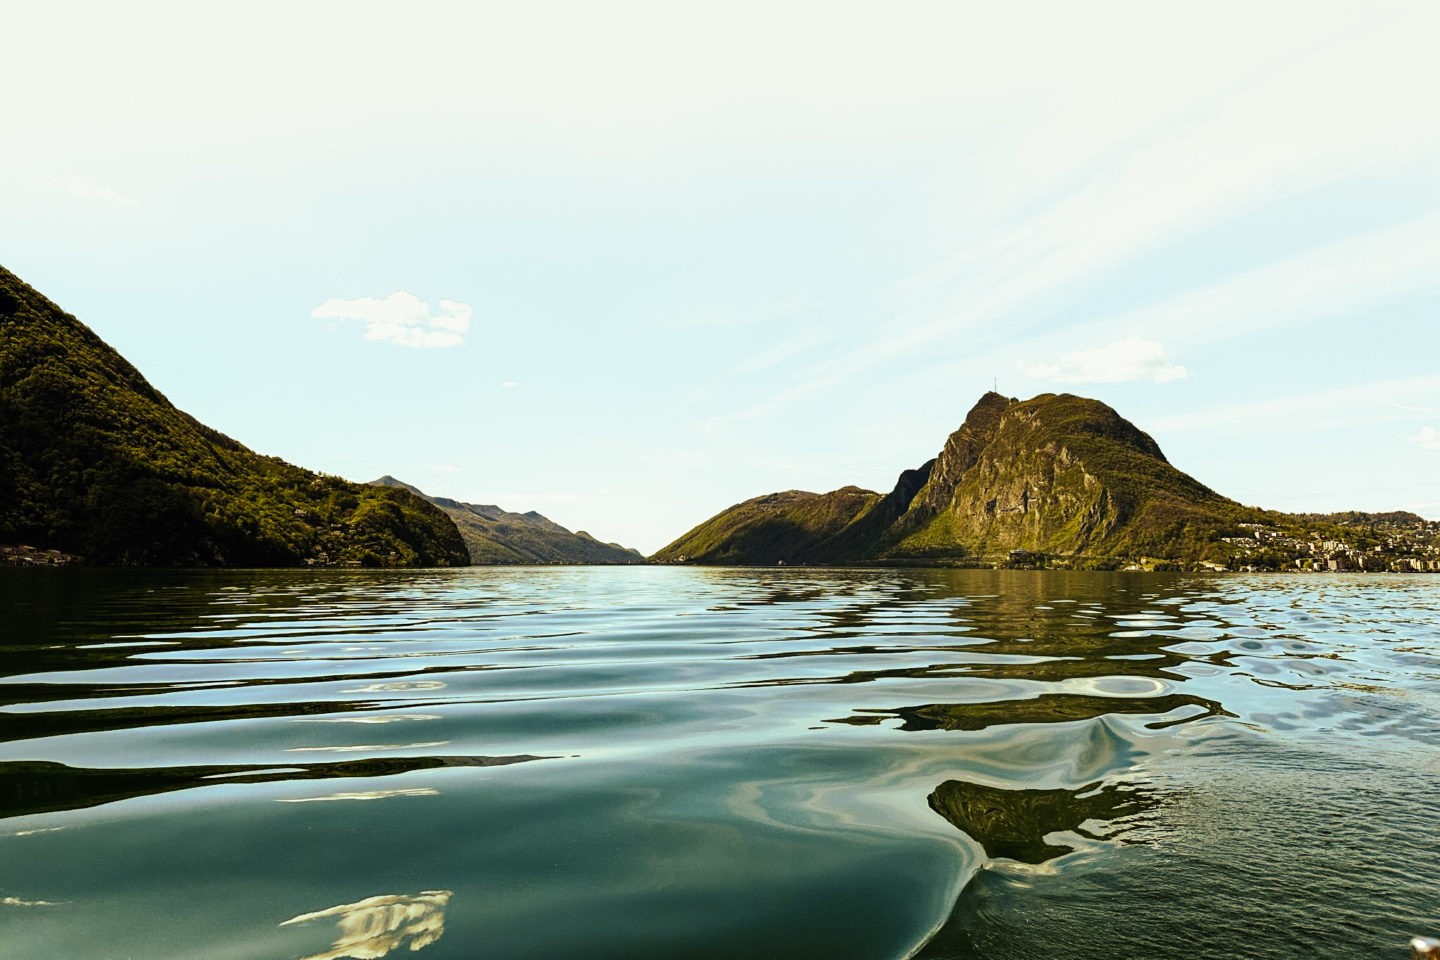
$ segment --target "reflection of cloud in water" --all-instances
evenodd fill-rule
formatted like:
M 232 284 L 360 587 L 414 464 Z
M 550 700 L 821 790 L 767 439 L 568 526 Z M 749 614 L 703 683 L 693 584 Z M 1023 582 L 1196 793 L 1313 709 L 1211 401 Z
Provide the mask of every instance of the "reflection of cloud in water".
M 59 903 L 41 900 L 29 901 L 20 898 L 7 896 L 0 899 L 0 905 L 6 906 L 23 907 L 40 907 L 59 906 Z
M 391 682 L 377 682 L 344 691 L 346 693 L 390 692 L 398 692 L 445 689 L 446 683 L 439 681 L 393 681 Z
M 314 718 L 310 717 L 292 718 L 291 722 L 381 724 L 397 722 L 441 719 L 438 714 L 409 714 L 361 715 L 347 717 L 324 717 Z
M 403 788 L 358 792 L 343 792 L 322 796 L 298 798 L 280 798 L 279 802 L 292 803 L 323 802 L 321 801 L 370 800 L 401 796 L 431 796 L 438 795 L 438 791 L 433 788 L 423 787 L 421 788 Z
M 286 752 L 367 752 L 374 751 L 431 748 L 441 747 L 450 744 L 449 740 L 442 741 L 420 742 L 401 744 L 367 744 L 287 748 Z
M 243 768 L 239 770 L 205 775 L 199 779 L 204 780 L 214 780 L 233 779 L 239 777 L 249 777 L 275 775 L 280 776 L 305 772 L 305 767 L 289 767 Z
M 340 934 L 328 951 L 308 956 L 303 960 L 376 960 L 402 947 L 417 951 L 437 941 L 444 933 L 444 912 L 452 891 L 424 891 L 417 895 L 384 895 L 297 916 L 281 923 L 282 927 L 330 917 L 338 918 Z

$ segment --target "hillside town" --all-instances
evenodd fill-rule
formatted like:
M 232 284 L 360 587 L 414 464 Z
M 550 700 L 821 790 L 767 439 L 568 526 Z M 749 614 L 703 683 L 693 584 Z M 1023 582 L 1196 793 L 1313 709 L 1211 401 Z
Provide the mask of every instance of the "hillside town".
M 1346 513 L 1325 515 L 1279 515 L 1285 527 L 1261 523 L 1240 523 L 1236 534 L 1217 538 L 1229 551 L 1229 559 L 1187 560 L 1152 556 L 1124 559 L 1062 557 L 1024 549 L 1011 550 L 1005 560 L 994 563 L 959 564 L 1010 569 L 1093 569 L 1130 571 L 1394 573 L 1440 573 L 1440 521 L 1429 521 L 1410 513 Z
M 1227 565 L 1209 564 L 1211 568 L 1243 571 L 1290 570 L 1305 572 L 1440 572 L 1440 521 L 1428 521 L 1411 514 L 1371 515 L 1355 514 L 1326 519 L 1328 532 L 1313 531 L 1299 535 L 1259 523 L 1241 524 L 1245 535 L 1220 538 L 1234 550 Z

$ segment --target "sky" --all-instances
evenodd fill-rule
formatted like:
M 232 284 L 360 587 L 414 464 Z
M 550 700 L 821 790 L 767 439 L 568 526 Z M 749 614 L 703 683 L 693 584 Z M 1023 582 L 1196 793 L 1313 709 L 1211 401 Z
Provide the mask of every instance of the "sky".
M 90 326 L 178 406 L 258 451 L 359 481 L 391 473 L 433 494 L 543 513 L 566 526 L 652 552 L 728 505 L 778 489 L 891 488 L 900 472 L 933 457 L 982 393 L 1071 392 L 1102 399 L 1154 436 L 1174 464 L 1240 502 L 1291 511 L 1404 509 L 1440 516 L 1440 3 L 784 3 L 611 3 L 26 4 L 7 11 L 0 37 L 0 262 Z

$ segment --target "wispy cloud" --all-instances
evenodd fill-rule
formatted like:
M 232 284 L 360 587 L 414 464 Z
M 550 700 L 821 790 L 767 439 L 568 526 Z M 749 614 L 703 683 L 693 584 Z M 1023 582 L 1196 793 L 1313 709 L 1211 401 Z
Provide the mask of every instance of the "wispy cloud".
M 1157 342 L 1137 337 L 1128 337 L 1100 347 L 1069 352 L 1061 355 L 1057 363 L 1020 364 L 1025 373 L 1032 377 L 1058 382 L 1081 383 L 1111 383 L 1148 380 L 1159 384 L 1187 378 L 1190 374 L 1184 366 L 1170 363 L 1164 347 Z
M 709 430 L 728 423 L 764 417 L 797 398 L 834 384 L 841 378 L 837 375 L 831 375 L 794 385 L 761 402 L 733 412 L 712 417 L 705 421 L 705 428 Z
M 781 340 L 769 343 L 762 349 L 740 361 L 735 367 L 735 371 L 743 375 L 750 375 L 767 370 L 781 363 L 808 352 L 830 341 L 834 333 L 809 328 Z
M 1440 396 L 1440 376 L 1420 376 L 1386 380 L 1271 399 L 1249 401 L 1190 413 L 1152 418 L 1146 421 L 1146 429 L 1153 433 L 1208 432 L 1222 429 L 1232 434 L 1259 434 L 1298 433 L 1329 430 L 1344 427 L 1412 422 L 1419 418 L 1404 409 L 1416 400 Z
M 1108 329 L 1125 331 L 1166 330 L 1168 335 L 1185 343 L 1213 342 L 1330 316 L 1423 285 L 1434 285 L 1440 262 L 1440 213 L 1432 213 L 1407 222 L 1335 241 L 1231 277 L 1202 289 L 1186 292 L 1133 312 L 1114 317 L 1103 325 Z
M 114 190 L 99 184 L 89 178 L 77 176 L 62 176 L 56 178 L 56 182 L 65 187 L 72 195 L 83 199 L 120 206 L 134 206 L 138 202 Z
M 1396 45 L 1413 50 L 1415 34 L 1392 20 L 1359 21 L 1298 45 L 1292 56 L 1226 85 L 1182 111 L 1158 110 L 1087 162 L 1070 164 L 1045 179 L 1046 193 L 1019 195 L 989 223 L 956 237 L 943 263 L 919 273 L 900 291 L 905 298 L 871 337 L 840 356 L 817 361 L 843 385 L 866 368 L 912 356 L 925 362 L 1024 334 L 1047 325 L 1047 304 L 1064 291 L 1103 280 L 1128 264 L 1207 230 L 1223 228 L 1285 200 L 1320 191 L 1352 178 L 1390 176 L 1399 164 L 1434 163 L 1438 150 L 1423 120 L 1434 111 L 1406 93 L 1390 99 L 1383 89 L 1410 90 L 1398 78 L 1418 78 L 1416 64 L 1395 56 Z M 1152 308 L 1080 321 L 1068 339 L 1094 343 L 1164 331 L 1167 345 L 1236 336 L 1343 310 L 1434 280 L 1440 219 L 1426 214 L 1410 222 L 1287 256 L 1195 292 L 1168 290 Z M 1328 65 L 1341 53 L 1377 64 L 1365 77 L 1334 70 Z M 1060 128 L 1045 127 L 1038 133 L 1060 144 Z
M 384 299 L 368 298 L 351 299 L 331 298 L 312 311 L 311 318 L 338 321 L 362 321 L 366 326 L 364 336 L 366 340 L 385 341 L 412 348 L 442 348 L 462 345 L 474 311 L 469 305 L 448 299 L 440 300 L 438 312 L 410 292 L 396 291 Z
M 518 387 L 518 382 L 513 380 L 502 381 L 500 386 L 506 389 L 510 389 Z
M 486 495 L 483 502 L 501 504 L 520 504 L 519 509 L 531 509 L 536 505 L 555 505 L 611 502 L 616 498 L 611 491 L 599 491 L 592 493 L 546 492 L 528 492 L 522 491 L 490 493 Z
M 1407 438 L 1410 442 L 1418 444 L 1425 450 L 1440 452 L 1440 431 L 1430 426 L 1425 426 L 1414 436 Z

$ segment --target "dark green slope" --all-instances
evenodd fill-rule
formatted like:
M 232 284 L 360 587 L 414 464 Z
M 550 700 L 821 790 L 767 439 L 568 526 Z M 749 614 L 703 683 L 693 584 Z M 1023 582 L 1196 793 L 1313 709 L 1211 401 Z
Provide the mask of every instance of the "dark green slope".
M 1155 441 L 1102 402 L 1069 395 L 1045 394 L 1024 402 L 987 392 L 933 460 L 904 474 L 885 497 L 851 488 L 822 495 L 793 492 L 749 500 L 717 515 L 655 555 L 656 560 L 763 564 L 804 560 L 821 563 L 1002 559 L 1015 549 L 1089 559 L 1145 556 L 1191 560 L 1225 557 L 1231 552 L 1218 538 L 1237 533 L 1240 522 L 1275 522 L 1277 517 L 1227 500 L 1169 464 Z
M 652 560 L 667 562 L 692 562 L 716 564 L 758 564 L 824 562 L 834 559 L 834 552 L 824 545 L 861 519 L 883 499 L 878 493 L 850 486 L 823 495 L 795 490 L 758 497 L 731 507 L 692 530 L 652 556 Z
M 158 565 L 462 565 L 468 558 L 456 526 L 439 509 L 403 490 L 384 490 L 319 475 L 252 451 L 176 409 L 127 362 L 84 325 L 0 267 L 0 542 L 63 550 L 93 564 Z
M 912 507 L 929 483 L 939 460 L 933 459 L 916 469 L 903 471 L 891 492 L 878 500 L 873 506 L 839 529 L 825 532 L 823 538 L 808 551 L 813 562 L 826 563 L 862 559 L 883 552 L 886 546 L 896 541 L 917 522 Z
M 583 531 L 572 532 L 536 512 L 512 513 L 493 505 L 468 504 L 447 498 L 429 496 L 412 486 L 388 475 L 371 482 L 374 486 L 402 488 L 425 498 L 449 515 L 459 529 L 473 564 L 621 564 L 644 563 L 644 557 L 637 551 L 612 543 L 602 543 Z

